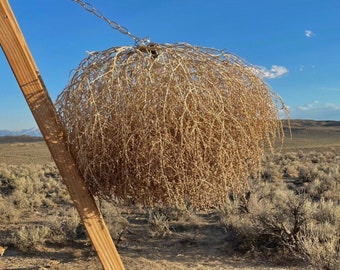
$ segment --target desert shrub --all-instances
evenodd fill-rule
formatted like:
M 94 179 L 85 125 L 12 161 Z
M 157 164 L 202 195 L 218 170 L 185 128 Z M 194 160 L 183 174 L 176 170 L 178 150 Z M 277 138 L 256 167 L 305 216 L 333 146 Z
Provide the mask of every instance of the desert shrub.
M 316 209 L 313 215 L 314 220 L 318 222 L 319 223 L 335 225 L 337 226 L 340 225 L 340 205 L 331 200 L 325 200 L 323 199 L 316 203 L 315 202 Z
M 338 269 L 340 249 L 340 232 L 339 177 L 338 173 L 339 163 L 338 155 L 334 153 L 310 153 L 300 152 L 296 154 L 268 156 L 264 161 L 263 166 L 276 167 L 282 177 L 282 181 L 268 181 L 264 179 L 253 179 L 249 188 L 251 196 L 232 196 L 220 211 L 221 221 L 232 241 L 236 250 L 244 252 L 255 251 L 282 253 L 287 253 L 291 256 L 302 258 L 308 261 L 317 269 Z M 295 177 L 286 174 L 289 166 L 298 169 L 299 175 Z
M 319 203 L 315 203 L 315 210 L 312 221 L 306 224 L 305 230 L 299 242 L 301 253 L 310 261 L 312 265 L 318 269 L 337 270 L 340 264 L 340 206 L 332 201 L 325 201 L 323 200 Z
M 306 237 L 303 239 L 302 244 L 303 251 L 310 262 L 316 269 L 337 270 L 340 264 L 340 256 L 339 237 L 333 237 L 337 232 L 333 228 L 329 228 L 328 224 L 321 224 L 323 225 L 314 226 L 309 228 L 309 231 L 306 232 Z
M 29 209 L 35 209 L 43 205 L 45 206 L 49 205 L 51 206 L 56 203 L 71 202 L 70 197 L 65 187 L 62 182 L 57 169 L 53 163 L 49 163 L 44 165 L 10 165 L 0 164 L 0 191 L 18 210 L 26 208 Z
M 18 209 L 31 209 L 29 208 L 31 201 L 30 203 L 30 198 L 27 197 L 27 194 L 26 194 L 20 190 L 15 190 L 8 199 L 11 200 L 12 204 Z
M 82 239 L 86 236 L 85 231 L 81 222 L 78 214 L 75 209 L 72 207 L 59 213 L 55 213 L 49 216 L 48 220 L 47 220 L 40 224 L 31 224 L 22 227 L 11 236 L 13 237 L 9 240 L 11 244 L 17 247 L 23 251 L 33 251 L 43 249 L 46 244 L 66 244 L 77 240 Z
M 181 223 L 190 222 L 196 223 L 199 221 L 199 217 L 196 215 L 195 210 L 190 204 L 186 204 L 188 205 L 182 205 L 171 207 L 154 208 L 154 210 L 156 210 L 161 213 L 165 215 L 170 222 L 183 222 Z
M 62 218 L 61 225 L 62 223 L 62 229 L 66 237 L 71 239 L 78 238 L 83 235 L 84 231 L 84 229 L 81 220 L 77 211 L 74 207 L 70 207 L 64 214 Z
M 70 207 L 65 211 L 63 211 L 59 219 L 59 223 L 60 225 L 59 229 L 62 234 L 63 234 L 65 239 L 72 240 L 78 239 L 83 237 L 85 234 L 82 222 L 77 211 L 74 207 Z
M 103 217 L 110 232 L 112 238 L 116 243 L 121 241 L 122 237 L 127 230 L 128 230 L 129 224 L 128 220 L 123 216 L 120 208 L 116 206 L 115 206 L 113 202 L 101 201 L 100 204 L 100 209 L 102 213 Z
M 288 161 L 290 163 L 295 161 L 299 159 L 300 158 L 298 154 L 295 152 L 288 152 L 284 154 L 284 160 Z
M 279 168 L 279 166 L 273 162 L 268 162 L 265 167 L 261 170 L 262 178 L 263 179 L 267 181 L 274 181 L 280 179 L 281 175 Z
M 154 210 L 149 210 L 148 214 L 149 234 L 153 237 L 163 237 L 167 235 L 171 234 L 170 226 L 168 217 L 161 211 L 158 209 Z
M 2 194 L 0 196 L 0 217 L 2 222 L 12 222 L 32 211 L 37 219 L 42 219 L 41 214 L 48 206 L 50 210 L 55 211 L 57 204 L 64 203 L 64 208 L 61 213 L 55 213 L 38 226 L 37 223 L 20 228 L 8 241 L 22 250 L 32 250 L 42 247 L 46 242 L 59 244 L 78 239 L 85 235 L 81 222 L 75 209 L 71 207 L 67 207 L 71 202 L 69 195 L 59 176 L 59 175 L 54 163 L 42 165 L 10 165 L 0 164 L 0 189 Z
M 86 237 L 85 230 L 81 221 L 79 215 L 74 207 L 69 207 L 61 212 L 57 215 L 51 216 L 48 221 L 51 229 L 49 237 L 48 242 L 54 244 L 56 243 L 61 244 L 65 244 Z
M 230 202 L 223 211 L 222 223 L 231 234 L 235 235 L 235 242 L 238 250 L 246 251 L 253 250 L 270 251 L 274 250 L 279 251 L 290 251 L 298 249 L 297 243 L 300 234 L 311 214 L 310 204 L 307 202 L 305 197 L 296 195 L 294 192 L 289 190 L 283 185 L 279 188 L 268 188 L 266 184 L 252 193 L 248 200 L 240 199 Z
M 314 152 L 310 152 L 309 155 L 312 163 L 323 163 L 327 160 L 326 159 L 323 154 L 322 152 L 322 154 L 312 151 Z
M 51 201 L 56 204 L 65 203 L 70 203 L 71 199 L 70 195 L 68 191 L 64 185 L 60 176 L 55 171 L 53 172 L 45 172 L 45 176 L 43 182 L 43 189 L 42 191 L 45 196 L 45 198 Z
M 45 225 L 29 225 L 21 227 L 17 232 L 14 233 L 14 243 L 16 247 L 23 251 L 33 251 L 38 250 L 44 245 L 47 240 L 49 240 L 51 232 L 50 227 Z
M 19 189 L 15 189 L 11 195 L 7 197 L 17 209 L 21 209 L 32 210 L 39 208 L 43 203 L 43 201 L 44 195 L 39 192 L 40 193 L 34 193 L 30 194 L 25 192 L 24 191 Z
M 5 198 L 0 194 L 0 219 L 2 223 L 9 222 L 9 223 L 14 222 L 18 219 L 21 213 L 22 212 L 15 208 L 12 202 Z
M 303 180 L 307 182 L 310 182 L 316 179 L 319 173 L 317 169 L 315 166 L 309 165 L 301 165 L 298 169 L 298 177 Z
M 6 164 L 0 164 L 0 189 L 1 193 L 4 197 L 8 196 L 15 190 L 15 186 L 14 182 L 15 180 L 15 176 L 13 172 L 13 166 L 10 166 Z
M 281 175 L 285 178 L 297 178 L 298 176 L 298 171 L 297 167 L 294 163 L 292 164 L 286 164 L 288 165 L 284 166 L 282 172 L 283 170 L 283 175 Z
M 319 200 L 325 198 L 331 199 L 335 199 L 334 194 L 336 197 L 336 195 L 339 190 L 338 186 L 334 177 L 325 174 L 321 172 L 319 177 L 318 177 L 308 185 L 307 191 L 312 198 Z

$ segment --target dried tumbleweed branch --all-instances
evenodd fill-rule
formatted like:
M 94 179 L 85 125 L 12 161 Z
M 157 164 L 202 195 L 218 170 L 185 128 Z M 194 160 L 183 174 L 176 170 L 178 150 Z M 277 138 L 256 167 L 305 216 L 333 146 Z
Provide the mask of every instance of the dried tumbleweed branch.
M 272 147 L 274 139 L 283 135 L 282 127 L 279 117 L 279 105 L 286 111 L 283 102 L 255 72 L 253 67 L 247 65 L 234 55 L 218 50 L 192 46 L 188 44 L 152 44 L 144 47 L 115 47 L 102 52 L 93 53 L 81 62 L 69 85 L 58 98 L 56 106 L 66 131 L 69 145 L 79 168 L 92 192 L 97 195 L 104 198 L 116 197 L 122 199 L 130 199 L 147 205 L 162 204 L 183 204 L 188 201 L 194 206 L 207 207 L 223 204 L 230 190 L 234 192 L 240 191 L 246 186 L 250 174 L 258 171 L 262 155 L 266 146 Z

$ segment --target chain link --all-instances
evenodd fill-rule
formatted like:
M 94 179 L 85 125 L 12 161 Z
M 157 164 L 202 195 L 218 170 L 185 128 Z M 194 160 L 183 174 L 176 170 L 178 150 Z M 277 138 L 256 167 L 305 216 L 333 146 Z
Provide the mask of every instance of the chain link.
M 121 33 L 130 37 L 134 40 L 136 45 L 146 45 L 150 44 L 150 38 L 140 38 L 133 34 L 125 27 L 119 24 L 118 23 L 107 18 L 98 10 L 92 5 L 90 3 L 81 1 L 82 0 L 73 0 L 71 1 L 75 2 L 81 6 L 87 11 L 98 17 L 108 23 L 113 29 L 117 30 Z

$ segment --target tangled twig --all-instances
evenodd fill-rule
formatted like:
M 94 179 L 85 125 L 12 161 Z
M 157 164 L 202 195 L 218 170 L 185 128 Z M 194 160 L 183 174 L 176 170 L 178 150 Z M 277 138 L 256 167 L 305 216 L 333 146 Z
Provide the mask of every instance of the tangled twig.
M 278 106 L 285 107 L 282 101 L 256 73 L 253 67 L 247 65 L 237 57 L 226 52 L 208 48 L 196 47 L 186 44 L 151 44 L 147 46 L 133 47 L 115 47 L 102 52 L 93 53 L 81 62 L 69 85 L 58 98 L 56 104 L 57 110 L 65 127 L 70 148 L 87 183 L 93 193 L 104 198 L 115 196 L 120 199 L 130 199 L 147 205 L 162 204 L 185 204 L 188 200 L 193 206 L 206 207 L 221 205 L 228 197 L 228 191 L 239 192 L 246 186 L 250 174 L 258 172 L 261 158 L 266 146 L 272 147 L 274 139 L 283 135 Z

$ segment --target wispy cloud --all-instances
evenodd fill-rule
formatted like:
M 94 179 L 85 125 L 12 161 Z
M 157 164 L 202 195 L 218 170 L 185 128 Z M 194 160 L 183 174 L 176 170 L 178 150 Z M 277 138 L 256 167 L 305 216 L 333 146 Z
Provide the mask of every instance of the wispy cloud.
M 272 79 L 281 77 L 282 76 L 287 73 L 288 73 L 288 69 L 285 67 L 284 66 L 272 65 L 273 66 L 269 69 L 265 68 L 267 67 L 260 66 L 256 66 L 254 69 L 255 73 L 262 78 Z
M 316 65 L 312 64 L 313 65 L 308 65 L 306 66 L 302 64 L 299 65 L 299 70 L 300 72 L 305 71 L 309 71 L 313 70 L 312 71 L 316 69 Z
M 313 101 L 313 102 L 295 107 L 290 107 L 290 117 L 293 119 L 303 119 L 324 120 L 340 120 L 340 105 L 339 105 L 332 103 L 321 103 L 318 101 Z
M 313 31 L 309 30 L 305 30 L 305 36 L 308 38 L 310 38 L 316 35 L 315 34 Z
M 308 111 L 313 110 L 319 107 L 319 103 L 318 101 L 314 101 L 311 103 L 307 104 L 298 106 L 297 109 L 297 110 L 304 111 Z

